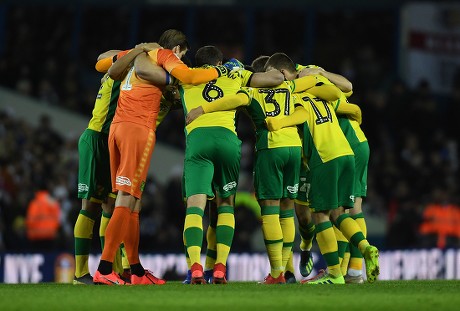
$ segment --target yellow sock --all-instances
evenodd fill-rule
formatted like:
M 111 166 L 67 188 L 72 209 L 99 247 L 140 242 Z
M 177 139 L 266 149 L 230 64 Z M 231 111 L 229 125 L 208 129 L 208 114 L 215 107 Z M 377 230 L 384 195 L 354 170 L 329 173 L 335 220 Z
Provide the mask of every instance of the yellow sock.
M 331 221 L 326 221 L 316 225 L 316 239 L 320 250 L 322 255 L 325 260 L 330 274 L 336 277 L 341 276 L 341 271 L 339 263 L 338 249 L 337 242 L 332 225 Z
M 335 226 L 333 226 L 334 233 L 336 237 L 338 245 L 338 254 L 340 263 L 341 263 L 344 257 L 345 251 L 347 247 L 348 243 L 348 241 L 339 229 Z
M 347 247 L 346 251 L 345 251 L 343 259 L 341 263 L 341 267 L 342 275 L 344 275 L 344 277 L 347 273 L 348 267 L 350 260 L 350 252 L 348 251 L 349 247 Z
M 101 246 L 102 251 L 104 249 L 105 239 L 105 233 L 109 222 L 112 215 L 104 212 L 102 212 L 100 224 L 99 229 L 99 234 Z
M 129 270 L 131 268 L 130 265 L 126 251 L 125 246 L 124 248 L 124 243 L 121 243 L 120 247 L 121 251 L 122 259 L 122 266 L 124 270 Z
M 261 206 L 262 222 L 262 227 L 264 238 L 264 240 L 271 267 L 271 271 L 270 273 L 272 277 L 277 278 L 282 273 L 284 269 L 282 263 L 283 237 L 279 216 L 280 210 L 280 206 Z
M 363 258 L 361 252 L 353 246 L 351 246 L 351 255 L 349 267 L 351 269 L 361 271 L 363 266 Z M 364 217 L 362 213 L 359 213 L 351 216 L 356 222 L 360 228 L 365 238 L 366 236 L 367 238 L 367 228 L 366 223 Z
M 93 234 L 94 222 L 94 216 L 85 210 L 81 210 L 76 221 L 74 229 L 75 255 L 75 275 L 77 278 L 89 273 L 88 260 L 91 246 L 91 242 Z
M 184 226 L 184 233 L 185 239 L 187 246 L 187 252 L 189 256 L 190 260 L 191 266 L 196 263 L 200 263 L 201 250 L 203 237 L 203 231 L 202 220 L 204 212 L 201 208 L 197 207 L 188 207 L 186 211 L 186 216 Z
M 185 256 L 188 269 L 189 271 L 191 268 L 191 264 L 189 255 L 187 251 L 187 246 L 186 246 L 187 244 L 185 238 L 184 231 L 183 233 L 183 238 L 184 248 L 184 252 Z
M 216 264 L 221 264 L 226 265 L 233 239 L 235 226 L 234 209 L 232 206 L 221 206 L 217 207 L 218 215 L 216 230 L 216 239 L 217 251 Z
M 286 267 L 288 261 L 291 256 L 292 249 L 295 236 L 295 228 L 294 213 L 294 209 L 280 211 L 280 215 L 279 219 L 282 231 L 283 237 L 282 261 L 282 267 Z
M 207 247 L 205 265 L 205 270 L 212 270 L 214 267 L 216 260 L 217 256 L 216 235 L 216 228 L 209 225 L 206 233 Z M 190 260 L 188 257 L 188 261 L 190 262 Z
M 354 219 L 353 219 L 347 214 L 343 214 L 338 217 L 336 221 L 338 227 L 345 237 L 350 243 L 358 248 L 363 255 L 365 248 L 370 245 L 362 233 L 360 228 Z
M 301 237 L 301 241 L 300 248 L 303 251 L 312 249 L 312 245 L 315 234 L 315 226 L 313 222 L 311 222 L 304 226 L 299 223 L 299 232 Z
M 288 260 L 285 268 L 285 272 L 288 271 L 293 273 L 295 272 L 293 262 L 293 251 L 291 250 L 289 259 Z

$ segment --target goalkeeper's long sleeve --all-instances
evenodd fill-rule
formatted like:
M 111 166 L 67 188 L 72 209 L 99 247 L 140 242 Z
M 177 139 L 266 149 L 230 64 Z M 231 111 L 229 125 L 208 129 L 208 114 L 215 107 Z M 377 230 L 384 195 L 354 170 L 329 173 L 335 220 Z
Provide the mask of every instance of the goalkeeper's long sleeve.
M 190 68 L 184 64 L 178 66 L 171 70 L 171 75 L 173 76 L 185 84 L 189 84 L 196 85 L 208 82 L 215 79 L 219 77 L 219 74 L 216 68 Z

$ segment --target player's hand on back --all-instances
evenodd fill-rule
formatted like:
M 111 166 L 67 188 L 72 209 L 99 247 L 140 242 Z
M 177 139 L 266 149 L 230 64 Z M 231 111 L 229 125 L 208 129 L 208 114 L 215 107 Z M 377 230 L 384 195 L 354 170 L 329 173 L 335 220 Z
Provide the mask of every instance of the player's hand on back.
M 299 78 L 310 75 L 317 75 L 324 71 L 324 69 L 320 67 L 317 67 L 313 68 L 305 68 L 301 70 L 299 74 Z
M 196 119 L 204 113 L 203 109 L 200 105 L 199 107 L 193 109 L 189 111 L 189 112 L 186 117 L 186 123 L 187 125 L 194 121 Z
M 155 42 L 151 42 L 149 43 L 141 43 L 136 45 L 135 48 L 143 48 L 144 52 L 148 52 L 159 48 L 163 48 L 157 43 Z

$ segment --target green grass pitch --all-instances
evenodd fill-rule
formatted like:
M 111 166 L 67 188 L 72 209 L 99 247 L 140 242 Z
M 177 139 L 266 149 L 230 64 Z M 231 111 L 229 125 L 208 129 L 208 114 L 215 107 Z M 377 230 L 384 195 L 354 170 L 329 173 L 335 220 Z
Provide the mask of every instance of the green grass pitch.
M 36 284 L 0 284 L 0 310 L 70 310 L 74 311 L 93 310 L 124 310 L 128 311 L 149 310 L 214 310 L 218 311 L 229 310 L 235 311 L 248 310 L 301 310 L 305 311 L 334 310 L 352 311 L 361 310 L 375 311 L 380 310 L 391 311 L 428 310 L 433 311 L 460 310 L 460 281 L 451 281 L 438 280 L 434 281 L 379 281 L 373 284 L 331 285 L 306 285 L 298 284 L 276 285 L 260 285 L 253 282 L 232 282 L 226 285 L 185 285 L 178 282 L 169 282 L 163 286 L 92 286 L 48 283 Z

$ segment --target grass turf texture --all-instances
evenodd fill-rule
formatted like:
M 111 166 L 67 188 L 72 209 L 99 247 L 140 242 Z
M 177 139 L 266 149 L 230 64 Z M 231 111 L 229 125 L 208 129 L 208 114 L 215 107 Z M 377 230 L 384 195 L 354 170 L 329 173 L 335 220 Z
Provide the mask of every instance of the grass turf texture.
M 185 285 L 179 282 L 169 282 L 163 286 L 92 286 L 48 283 L 36 284 L 0 284 L 0 310 L 71 310 L 75 311 L 92 310 L 169 310 L 206 309 L 239 311 L 244 310 L 321 310 L 370 310 L 374 311 L 379 310 L 437 310 L 460 310 L 460 281 L 451 281 L 437 280 L 435 281 L 379 281 L 373 284 L 327 285 L 306 285 L 298 284 L 276 285 L 260 285 L 253 282 L 235 282 L 224 285 Z

